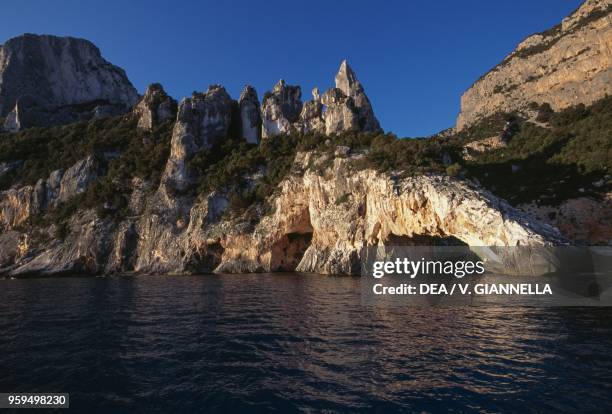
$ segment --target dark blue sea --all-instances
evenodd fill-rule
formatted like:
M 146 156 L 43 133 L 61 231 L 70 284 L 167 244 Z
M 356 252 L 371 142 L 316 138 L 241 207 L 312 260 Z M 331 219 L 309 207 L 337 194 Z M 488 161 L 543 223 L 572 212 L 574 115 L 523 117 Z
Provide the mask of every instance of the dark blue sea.
M 506 412 L 537 413 L 612 412 L 612 308 L 568 308 L 406 307 L 361 304 L 360 278 L 289 274 L 259 274 L 253 275 L 171 277 L 153 276 L 98 278 L 60 278 L 0 280 L 0 392 L 70 392 L 70 409 L 57 412 L 110 413 L 291 412 Z

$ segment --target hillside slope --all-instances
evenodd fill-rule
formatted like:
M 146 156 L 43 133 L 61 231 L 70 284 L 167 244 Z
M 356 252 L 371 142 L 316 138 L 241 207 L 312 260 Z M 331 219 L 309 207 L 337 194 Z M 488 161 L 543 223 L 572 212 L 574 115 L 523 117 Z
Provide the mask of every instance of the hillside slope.
M 478 80 L 461 97 L 461 110 L 457 120 L 456 128 L 460 131 L 482 119 L 498 112 L 509 112 L 525 109 L 529 103 L 534 102 L 538 104 L 547 103 L 556 111 L 578 104 L 590 104 L 608 95 L 612 95 L 612 4 L 610 0 L 587 0 L 581 7 L 553 28 L 545 32 L 532 35 L 526 39 L 498 65 Z

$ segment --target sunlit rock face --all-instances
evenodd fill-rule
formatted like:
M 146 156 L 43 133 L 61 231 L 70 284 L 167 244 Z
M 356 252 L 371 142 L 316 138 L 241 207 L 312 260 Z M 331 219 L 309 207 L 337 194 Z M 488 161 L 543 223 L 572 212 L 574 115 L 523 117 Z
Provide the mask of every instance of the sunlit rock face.
M 321 100 L 326 109 L 324 115 L 325 128 L 324 133 L 330 135 L 340 133 L 344 131 L 360 130 L 360 124 L 359 111 L 355 106 L 353 98 L 348 96 L 340 88 L 331 88 L 324 93 Z
M 341 64 L 335 79 L 336 88 L 342 91 L 347 97 L 352 98 L 354 105 L 358 112 L 359 129 L 363 131 L 368 131 L 375 132 L 381 130 L 379 122 L 375 116 L 369 99 L 365 93 L 364 89 L 352 69 L 345 59 Z
M 262 138 L 265 138 L 284 133 L 292 133 L 292 124 L 298 121 L 302 109 L 301 90 L 300 86 L 287 85 L 282 78 L 274 87 L 271 92 L 264 94 L 261 110 L 261 114 L 263 123 L 262 134 Z
M 581 103 L 586 105 L 612 94 L 612 5 L 609 0 L 586 0 L 578 10 L 563 20 L 561 24 L 546 32 L 532 35 L 526 39 L 496 67 L 485 75 L 463 94 L 461 101 L 461 111 L 457 120 L 457 129 L 461 130 L 483 118 L 498 112 L 510 112 L 523 109 L 531 102 L 550 104 L 555 111 Z
M 312 100 L 306 102 L 303 106 L 300 116 L 299 122 L 301 127 L 301 131 L 305 133 L 313 132 L 324 133 L 325 131 L 325 121 L 323 117 L 323 111 L 324 107 L 321 101 L 318 88 L 314 88 L 312 92 Z
M 236 103 L 230 97 L 223 86 L 213 85 L 203 94 L 195 94 L 190 98 L 183 99 L 179 105 L 176 122 L 173 131 L 171 143 L 171 151 L 162 180 L 162 185 L 181 191 L 187 188 L 193 179 L 189 173 L 187 166 L 188 158 L 205 148 L 209 148 L 214 144 L 227 137 L 232 119 L 232 114 Z
M 220 240 L 224 255 L 216 271 L 223 273 L 290 270 L 328 274 L 358 274 L 362 248 L 369 245 L 384 244 L 396 237 L 414 238 L 427 237 L 453 238 L 471 246 L 504 246 L 547 245 L 563 242 L 563 238 L 557 230 L 539 222 L 483 190 L 453 178 L 440 176 L 419 176 L 397 179 L 387 174 L 369 170 L 355 171 L 350 165 L 361 156 L 337 156 L 324 174 L 306 168 L 304 173 L 290 176 L 281 183 L 279 194 L 274 200 L 274 214 L 265 217 L 251 232 L 229 231 Z M 296 165 L 325 165 L 330 161 L 309 153 L 302 153 L 296 159 Z
M 149 85 L 144 95 L 133 109 L 134 114 L 138 117 L 138 128 L 150 131 L 157 125 L 166 121 L 172 119 L 176 116 L 177 108 L 177 102 L 167 94 L 161 84 L 155 83 Z
M 96 157 L 90 156 L 84 159 L 80 160 L 64 171 L 62 169 L 53 171 L 47 179 L 39 179 L 36 184 L 15 188 L 0 192 L 0 229 L 9 230 L 21 225 L 34 215 L 58 204 L 69 200 L 73 197 L 85 191 L 87 187 L 99 177 L 101 168 L 100 163 Z
M 348 131 L 378 132 L 382 130 L 375 116 L 370 102 L 362 86 L 352 69 L 345 60 L 341 64 L 335 79 L 336 87 L 328 89 L 321 96 L 318 88 L 314 88 L 312 94 L 313 98 L 302 105 L 300 87 L 286 85 L 283 80 L 279 81 L 272 91 L 264 96 L 264 101 L 262 105 L 263 131 L 263 138 L 280 134 L 296 132 L 303 133 L 317 133 L 329 135 L 337 134 Z
M 254 144 L 259 143 L 261 135 L 262 123 L 260 110 L 260 106 L 256 90 L 251 85 L 246 85 L 241 94 L 238 102 L 240 113 L 241 136 L 246 142 Z
M 6 117 L 4 130 L 14 131 L 33 126 L 43 126 L 58 125 L 96 117 L 113 115 L 127 111 L 138 99 L 138 94 L 122 69 L 111 64 L 102 57 L 98 48 L 87 40 L 55 36 L 26 34 L 6 41 L 0 48 L 0 116 Z

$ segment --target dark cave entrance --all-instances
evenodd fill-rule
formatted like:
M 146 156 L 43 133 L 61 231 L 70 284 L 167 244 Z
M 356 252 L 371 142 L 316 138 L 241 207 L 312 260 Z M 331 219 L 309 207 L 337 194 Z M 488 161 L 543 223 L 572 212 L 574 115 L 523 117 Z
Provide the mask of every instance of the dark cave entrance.
M 203 248 L 197 249 L 193 252 L 187 260 L 185 266 L 186 270 L 192 273 L 212 273 L 213 271 L 221 262 L 224 249 L 219 241 L 214 241 L 216 242 L 206 244 Z
M 271 264 L 271 271 L 277 272 L 288 271 L 294 271 L 297 267 L 311 243 L 312 237 L 312 232 L 306 233 L 299 233 L 295 232 L 286 234 L 278 241 L 274 245 L 272 249 Z
M 305 209 L 290 222 L 287 233 L 274 243 L 271 250 L 270 265 L 270 270 L 274 272 L 295 271 L 298 265 L 302 259 L 307 249 L 310 247 L 313 236 L 313 228 L 311 224 L 309 210 Z

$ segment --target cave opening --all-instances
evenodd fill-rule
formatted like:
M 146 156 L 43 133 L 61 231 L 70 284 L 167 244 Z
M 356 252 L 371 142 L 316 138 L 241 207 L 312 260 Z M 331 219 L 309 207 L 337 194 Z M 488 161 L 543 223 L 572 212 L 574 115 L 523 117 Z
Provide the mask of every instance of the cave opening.
M 212 273 L 213 271 L 221 262 L 224 249 L 219 241 L 216 241 L 208 244 L 202 248 L 196 249 L 190 255 L 187 259 L 185 265 L 186 270 L 192 273 Z
M 312 232 L 294 232 L 286 234 L 279 240 L 274 245 L 272 249 L 271 264 L 271 271 L 278 272 L 288 271 L 286 272 L 294 271 L 297 267 L 311 243 L 313 233 Z

